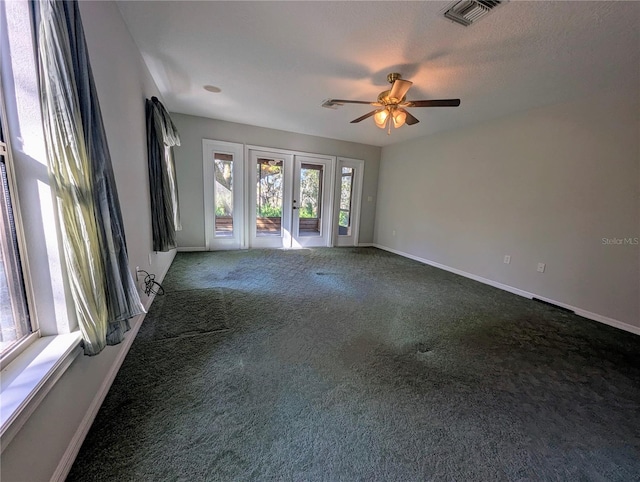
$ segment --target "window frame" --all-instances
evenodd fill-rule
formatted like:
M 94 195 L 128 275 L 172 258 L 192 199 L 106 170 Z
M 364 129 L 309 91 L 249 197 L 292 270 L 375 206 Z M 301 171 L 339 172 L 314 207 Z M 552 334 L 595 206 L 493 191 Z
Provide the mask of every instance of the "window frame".
M 65 372 L 82 353 L 81 339 L 66 276 L 59 227 L 55 219 L 56 198 L 48 177 L 48 154 L 44 147 L 44 127 L 41 116 L 41 104 L 37 74 L 37 50 L 33 33 L 33 5 L 26 1 L 0 3 L 0 112 L 6 149 L 7 178 L 10 183 L 11 197 L 26 300 L 29 310 L 32 333 L 8 349 L 0 358 L 2 373 L 0 380 L 0 452 L 4 451 Z M 22 84 L 15 82 L 20 77 Z
M 8 186 L 12 212 L 16 235 L 20 262 L 20 267 L 25 297 L 25 308 L 28 315 L 31 332 L 19 340 L 12 346 L 0 355 L 0 370 L 3 370 L 41 336 L 38 321 L 34 311 L 34 298 L 29 266 L 29 258 L 26 244 L 20 205 L 19 191 L 16 180 L 15 168 L 12 154 L 10 129 L 6 114 L 4 97 L 0 94 L 0 153 L 4 158 Z M 0 79 L 0 92 L 4 92 L 1 77 Z

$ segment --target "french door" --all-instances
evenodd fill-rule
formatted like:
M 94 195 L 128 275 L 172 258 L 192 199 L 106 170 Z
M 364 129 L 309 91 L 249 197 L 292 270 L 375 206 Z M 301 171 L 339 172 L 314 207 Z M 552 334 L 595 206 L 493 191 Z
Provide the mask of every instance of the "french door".
M 362 187 L 364 175 L 364 161 L 362 160 L 343 158 L 338 158 L 337 178 L 336 189 L 336 219 L 335 223 L 337 227 L 335 231 L 336 235 L 335 242 L 336 246 L 358 246 L 359 223 L 362 193 Z
M 330 246 L 332 239 L 332 208 L 334 159 L 329 157 L 317 157 L 298 155 L 283 152 L 249 149 L 249 174 L 249 243 L 250 247 L 275 248 L 291 248 L 321 246 Z
M 204 202 L 205 246 L 206 250 L 240 249 L 244 243 L 244 171 L 243 148 L 241 144 L 203 139 L 203 146 Z
M 334 160 L 329 158 L 320 158 L 300 156 L 294 156 L 294 171 L 292 217 L 292 247 L 331 246 L 332 234 L 332 224 L 333 170 Z

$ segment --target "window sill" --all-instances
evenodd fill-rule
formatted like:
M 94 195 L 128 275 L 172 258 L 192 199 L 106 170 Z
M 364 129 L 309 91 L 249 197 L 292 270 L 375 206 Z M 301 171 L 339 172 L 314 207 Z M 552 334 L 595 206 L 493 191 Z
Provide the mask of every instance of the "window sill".
M 0 385 L 0 451 L 4 450 L 57 381 L 76 358 L 82 351 L 79 345 L 81 337 L 79 331 L 70 334 L 42 337 L 34 342 L 3 370 Z

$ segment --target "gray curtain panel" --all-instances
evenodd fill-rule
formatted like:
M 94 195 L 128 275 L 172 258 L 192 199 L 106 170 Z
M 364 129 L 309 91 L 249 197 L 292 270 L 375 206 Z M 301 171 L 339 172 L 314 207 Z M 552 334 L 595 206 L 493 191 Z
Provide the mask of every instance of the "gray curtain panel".
M 123 340 L 125 332 L 130 329 L 129 319 L 144 312 L 137 289 L 129 270 L 125 234 L 112 165 L 77 2 L 67 1 L 42 0 L 33 4 L 38 48 L 43 116 L 49 159 L 50 177 L 56 191 L 58 212 L 71 288 L 84 340 L 85 353 L 91 355 L 99 353 L 106 344 L 117 344 Z
M 167 251 L 176 247 L 176 231 L 181 230 L 179 212 L 177 183 L 173 153 L 173 146 L 181 144 L 177 130 L 164 106 L 155 96 L 146 100 L 146 116 L 148 160 L 152 223 L 153 245 L 154 251 Z

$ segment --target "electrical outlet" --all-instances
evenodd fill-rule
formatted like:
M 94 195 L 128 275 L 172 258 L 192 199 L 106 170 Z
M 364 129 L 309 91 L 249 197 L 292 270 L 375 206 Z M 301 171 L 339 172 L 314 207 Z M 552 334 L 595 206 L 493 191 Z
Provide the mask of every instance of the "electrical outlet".
M 393 236 L 396 236 L 396 230 L 393 230 L 392 233 Z
M 537 270 L 538 272 L 543 273 L 545 272 L 546 264 L 544 263 L 538 263 Z
M 505 255 L 504 258 L 504 263 L 506 264 L 510 264 L 511 258 L 511 256 L 509 255 Z

